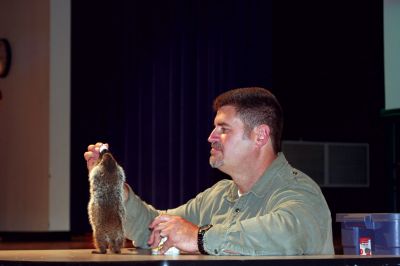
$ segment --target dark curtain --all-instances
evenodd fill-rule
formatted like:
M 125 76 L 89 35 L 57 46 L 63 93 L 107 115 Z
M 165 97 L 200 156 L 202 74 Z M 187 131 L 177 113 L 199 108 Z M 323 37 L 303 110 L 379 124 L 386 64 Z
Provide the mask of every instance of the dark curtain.
M 71 226 L 73 232 L 89 231 L 86 210 L 88 198 L 87 173 L 82 155 L 88 144 L 98 141 L 108 142 L 117 159 L 125 169 L 129 183 L 141 198 L 159 209 L 171 208 L 182 204 L 222 178 L 229 178 L 217 170 L 211 169 L 208 163 L 210 146 L 206 140 L 213 127 L 214 114 L 211 101 L 220 93 L 232 88 L 247 86 L 272 87 L 272 12 L 271 1 L 243 0 L 217 1 L 205 0 L 177 1 L 101 1 L 72 1 L 72 135 Z

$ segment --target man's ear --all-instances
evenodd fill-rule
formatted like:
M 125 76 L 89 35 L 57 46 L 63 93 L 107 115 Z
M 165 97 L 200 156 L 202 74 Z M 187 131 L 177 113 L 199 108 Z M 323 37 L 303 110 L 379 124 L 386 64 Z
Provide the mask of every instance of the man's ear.
M 256 137 L 255 140 L 256 144 L 260 147 L 265 145 L 269 142 L 270 138 L 270 127 L 267 125 L 265 123 L 254 128 L 255 136 Z

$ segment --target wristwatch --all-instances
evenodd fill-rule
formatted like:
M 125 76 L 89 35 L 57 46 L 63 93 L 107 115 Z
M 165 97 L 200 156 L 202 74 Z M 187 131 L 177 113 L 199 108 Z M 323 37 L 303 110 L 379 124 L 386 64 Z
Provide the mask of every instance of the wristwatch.
M 207 225 L 204 225 L 199 228 L 198 233 L 198 242 L 197 240 L 198 248 L 199 252 L 204 255 L 208 255 L 210 254 L 206 252 L 204 248 L 204 244 L 203 239 L 204 235 L 209 229 L 213 227 L 212 223 Z

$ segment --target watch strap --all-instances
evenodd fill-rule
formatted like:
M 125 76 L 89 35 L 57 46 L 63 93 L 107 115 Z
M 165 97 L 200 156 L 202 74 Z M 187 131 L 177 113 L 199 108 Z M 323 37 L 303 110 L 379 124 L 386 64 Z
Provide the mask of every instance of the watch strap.
M 199 228 L 198 233 L 198 241 L 197 239 L 198 248 L 199 252 L 204 255 L 209 255 L 209 253 L 205 251 L 204 246 L 204 234 L 214 225 L 209 224 L 208 225 L 204 225 Z

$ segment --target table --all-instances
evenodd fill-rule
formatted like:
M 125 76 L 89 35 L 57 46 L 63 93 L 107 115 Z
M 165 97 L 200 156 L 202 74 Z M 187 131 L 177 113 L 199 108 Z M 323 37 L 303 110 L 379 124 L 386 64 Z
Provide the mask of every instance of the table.
M 358 266 L 383 265 L 387 266 L 396 265 L 400 265 L 400 256 L 363 256 L 341 255 L 311 256 L 217 256 L 195 255 L 184 254 L 172 256 L 160 255 L 151 255 L 150 250 L 134 249 L 123 249 L 122 254 L 92 254 L 90 249 L 71 249 L 67 250 L 4 250 L 0 251 L 0 266 L 33 265 L 43 265 L 84 266 L 95 265 L 99 266 L 110 265 L 116 266 L 135 265 L 147 265 L 172 266 L 176 265 L 201 266 L 226 265 L 230 266 L 239 265 L 256 265 L 293 266 L 291 265 L 312 266 L 320 265 L 329 266 Z

